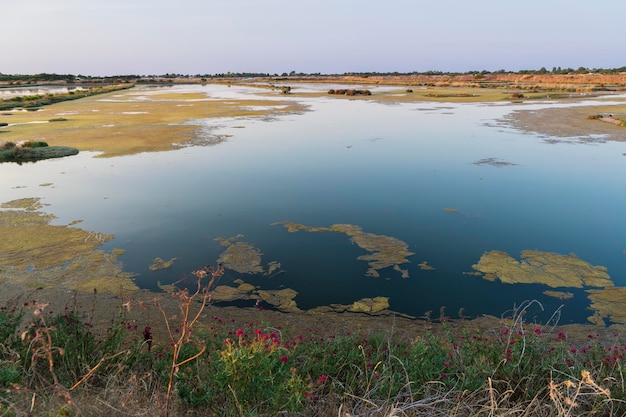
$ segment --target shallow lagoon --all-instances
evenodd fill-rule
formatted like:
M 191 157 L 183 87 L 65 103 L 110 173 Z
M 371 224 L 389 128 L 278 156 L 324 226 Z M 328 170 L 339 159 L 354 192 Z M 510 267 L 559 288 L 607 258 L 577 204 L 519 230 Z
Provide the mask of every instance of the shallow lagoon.
M 70 158 L 21 165 L 0 165 L 0 193 L 3 201 L 26 197 L 42 197 L 47 211 L 57 215 L 55 225 L 84 220 L 76 226 L 117 236 L 103 248 L 126 250 L 120 258 L 126 271 L 137 273 L 136 283 L 147 288 L 184 279 L 195 268 L 215 262 L 224 249 L 215 239 L 245 235 L 238 240 L 252 244 L 263 253 L 263 265 L 278 260 L 284 272 L 270 276 L 227 273 L 220 283 L 225 285 L 238 278 L 266 289 L 292 288 L 299 292 L 295 302 L 303 309 L 332 304 L 349 304 L 364 297 L 389 296 L 390 309 L 418 317 L 431 309 L 435 318 L 443 305 L 453 318 L 461 307 L 469 318 L 485 313 L 499 315 L 528 299 L 541 300 L 546 312 L 534 312 L 544 321 L 563 303 L 561 322 L 586 321 L 588 301 L 584 290 L 564 289 L 576 295 L 566 302 L 542 294 L 547 285 L 509 285 L 466 274 L 486 251 L 501 250 L 518 259 L 520 252 L 527 249 L 576 255 L 593 265 L 605 266 L 616 286 L 626 286 L 626 194 L 622 183 L 626 175 L 626 143 L 550 144 L 545 138 L 504 127 L 496 121 L 514 109 L 539 108 L 543 105 L 419 103 L 389 105 L 366 100 L 325 98 L 300 99 L 310 106 L 310 111 L 271 119 L 240 118 L 203 120 L 205 135 L 229 135 L 228 139 L 218 145 L 103 159 L 86 152 Z M 411 253 L 407 280 L 391 268 L 380 270 L 380 278 L 365 277 L 369 264 L 356 258 L 367 253 L 342 233 L 290 233 L 276 222 L 283 221 L 325 227 L 340 223 L 359 225 L 364 232 L 394 237 L 407 243 Z M 208 92 L 218 98 L 233 98 L 253 91 L 241 88 L 187 86 L 174 89 Z M 177 258 L 171 268 L 154 271 L 148 269 L 156 258 Z M 425 260 L 434 270 L 422 270 L 418 265 Z M 489 159 L 506 164 L 475 163 Z

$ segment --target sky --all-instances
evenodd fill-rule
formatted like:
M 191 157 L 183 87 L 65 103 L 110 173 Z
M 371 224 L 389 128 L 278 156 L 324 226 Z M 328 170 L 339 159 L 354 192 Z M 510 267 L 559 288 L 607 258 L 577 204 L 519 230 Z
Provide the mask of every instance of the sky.
M 277 74 L 292 72 L 334 74 L 353 72 L 395 72 L 432 71 L 457 72 L 565 68 L 618 68 L 626 65 L 623 42 L 626 37 L 626 0 L 388 0 L 382 1 L 358 0 L 42 0 L 3 0 L 0 22 L 0 74 L 50 73 L 101 76 L 111 75 L 212 74 L 247 72 Z

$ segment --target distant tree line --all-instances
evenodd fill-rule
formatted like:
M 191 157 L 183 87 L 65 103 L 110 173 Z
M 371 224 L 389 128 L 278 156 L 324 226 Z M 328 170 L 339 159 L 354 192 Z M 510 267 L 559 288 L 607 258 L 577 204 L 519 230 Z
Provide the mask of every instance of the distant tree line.
M 429 70 L 431 71 L 395 72 L 348 72 L 340 74 L 307 73 L 293 71 L 273 74 L 254 72 L 233 72 L 210 74 L 198 74 L 192 75 L 186 74 L 168 73 L 160 75 L 120 75 L 99 77 L 93 76 L 49 73 L 29 74 L 6 74 L 0 73 L 0 83 L 23 84 L 33 84 L 45 82 L 90 83 L 98 83 L 111 84 L 145 82 L 156 82 L 177 79 L 193 78 L 197 79 L 228 78 L 257 78 L 278 77 L 331 76 L 357 76 L 361 77 L 376 76 L 448 76 L 471 75 L 478 76 L 492 74 L 537 74 L 541 75 L 548 74 L 613 74 L 626 73 L 626 66 L 609 69 L 580 67 L 576 69 L 568 68 L 554 67 L 550 70 L 544 67 L 534 70 L 530 69 L 514 71 L 507 71 L 503 69 L 495 71 L 486 71 L 448 72 Z

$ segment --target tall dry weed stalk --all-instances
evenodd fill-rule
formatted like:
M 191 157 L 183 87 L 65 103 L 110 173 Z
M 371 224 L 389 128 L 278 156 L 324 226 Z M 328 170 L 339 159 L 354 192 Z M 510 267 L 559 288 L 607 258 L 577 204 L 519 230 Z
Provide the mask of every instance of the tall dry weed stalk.
M 181 349 L 187 344 L 191 342 L 192 331 L 194 326 L 200 318 L 207 304 L 210 302 L 211 296 L 210 290 L 214 284 L 216 279 L 223 275 L 225 269 L 219 265 L 215 268 L 207 266 L 193 272 L 197 279 L 197 285 L 194 292 L 190 293 L 188 289 L 183 289 L 172 294 L 177 298 L 182 316 L 180 322 L 180 327 L 173 331 L 170 321 L 164 308 L 155 299 L 155 304 L 162 313 L 172 345 L 173 354 L 169 372 L 169 379 L 167 391 L 165 408 L 166 416 L 170 416 L 170 404 L 174 382 L 174 378 L 181 366 L 194 360 L 201 356 L 206 351 L 206 346 L 202 345 L 199 351 L 190 357 L 180 360 Z M 200 305 L 195 313 L 192 313 L 192 306 L 196 300 L 200 300 Z M 203 286 L 203 279 L 210 278 L 209 283 Z
M 583 370 L 581 373 L 581 378 L 577 380 L 568 379 L 560 383 L 556 383 L 551 379 L 549 386 L 549 398 L 558 410 L 558 416 L 570 416 L 576 414 L 574 411 L 582 408 L 585 404 L 591 403 L 591 409 L 596 399 L 600 398 L 602 403 L 608 405 L 607 415 L 611 416 L 615 415 L 613 411 L 614 406 L 610 390 L 602 387 L 597 384 L 591 376 L 589 371 Z
M 50 303 L 43 303 L 31 302 L 30 305 L 34 308 L 33 313 L 38 320 L 30 325 L 21 335 L 22 341 L 28 341 L 29 345 L 32 375 L 29 385 L 33 387 L 35 377 L 41 382 L 50 387 L 62 398 L 75 409 L 78 415 L 83 416 L 83 412 L 81 408 L 71 395 L 70 390 L 65 387 L 59 380 L 55 371 L 54 354 L 62 355 L 66 354 L 63 348 L 54 346 L 52 333 L 56 330 L 53 326 L 48 325 L 46 321 L 44 312 Z M 45 362 L 49 377 L 47 377 L 40 372 L 37 364 L 41 361 Z M 31 408 L 34 407 L 34 402 L 35 396 L 33 396 L 33 403 Z M 48 378 L 52 378 L 51 382 Z

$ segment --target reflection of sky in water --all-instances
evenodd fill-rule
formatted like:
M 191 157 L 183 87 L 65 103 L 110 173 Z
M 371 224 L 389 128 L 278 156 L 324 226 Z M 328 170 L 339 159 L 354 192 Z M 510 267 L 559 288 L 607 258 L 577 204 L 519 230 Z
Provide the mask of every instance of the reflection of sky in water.
M 521 249 L 574 253 L 592 264 L 606 266 L 616 285 L 626 285 L 626 239 L 626 199 L 622 184 L 626 174 L 626 144 L 550 145 L 535 137 L 488 124 L 518 106 L 419 103 L 391 106 L 365 101 L 319 99 L 309 102 L 312 112 L 282 116 L 272 122 L 249 118 L 206 120 L 212 134 L 234 135 L 218 146 L 104 159 L 92 158 L 87 152 L 71 158 L 22 165 L 0 165 L 0 191 L 3 201 L 39 195 L 50 206 L 45 209 L 57 215 L 56 225 L 83 218 L 82 228 L 115 234 L 118 238 L 106 246 L 127 249 L 121 259 L 128 270 L 139 273 L 138 282 L 146 286 L 178 279 L 197 267 L 213 262 L 223 249 L 212 239 L 244 234 L 244 240 L 260 247 L 265 263 L 277 259 L 287 272 L 274 278 L 244 277 L 247 281 L 269 288 L 291 287 L 300 292 L 296 300 L 302 308 L 331 303 L 348 303 L 363 297 L 390 296 L 392 309 L 415 315 L 446 305 L 452 317 L 461 306 L 467 315 L 498 314 L 525 300 L 539 298 L 551 313 L 562 302 L 540 295 L 548 287 L 503 285 L 464 275 L 486 250 L 502 249 L 518 259 Z M 382 271 L 380 280 L 363 277 L 368 264 L 355 258 L 365 253 L 341 234 L 288 233 L 282 226 L 269 226 L 275 221 L 291 221 L 317 227 L 346 222 L 359 225 L 367 232 L 394 236 L 408 243 L 414 254 L 408 267 L 412 278 L 403 281 L 396 271 Z M 575 300 L 568 301 L 563 313 L 570 319 L 583 320 L 587 315 L 584 294 L 578 291 Z M 180 259 L 168 270 L 154 272 L 147 269 L 155 257 Z M 245 94 L 240 89 L 207 86 L 186 89 L 206 89 L 220 96 Z M 473 164 L 488 157 L 517 165 L 501 167 Z M 421 271 L 416 265 L 425 260 L 437 270 Z M 457 208 L 458 213 L 446 213 L 443 207 Z M 223 280 L 235 279 L 231 272 Z

